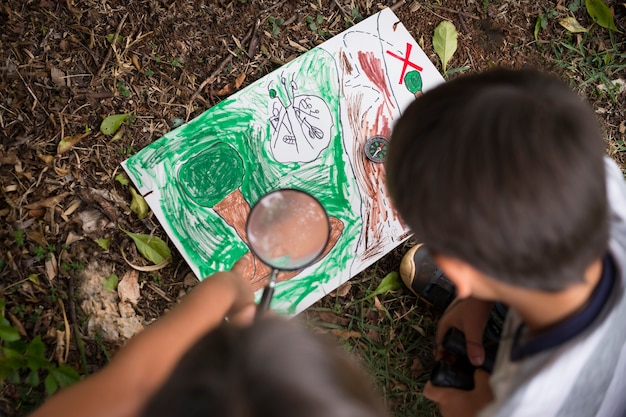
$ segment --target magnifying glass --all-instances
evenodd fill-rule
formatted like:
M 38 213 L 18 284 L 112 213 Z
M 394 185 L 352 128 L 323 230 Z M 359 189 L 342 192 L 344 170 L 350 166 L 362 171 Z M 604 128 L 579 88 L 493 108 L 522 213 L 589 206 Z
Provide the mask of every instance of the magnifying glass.
M 265 287 L 256 314 L 257 318 L 268 309 L 275 289 L 277 275 L 279 271 L 291 271 L 301 269 L 314 263 L 322 253 L 328 242 L 330 233 L 330 223 L 327 215 L 321 203 L 313 196 L 303 191 L 295 189 L 279 189 L 265 195 L 253 206 L 247 219 L 246 230 L 250 250 L 264 263 L 272 269 L 268 282 Z

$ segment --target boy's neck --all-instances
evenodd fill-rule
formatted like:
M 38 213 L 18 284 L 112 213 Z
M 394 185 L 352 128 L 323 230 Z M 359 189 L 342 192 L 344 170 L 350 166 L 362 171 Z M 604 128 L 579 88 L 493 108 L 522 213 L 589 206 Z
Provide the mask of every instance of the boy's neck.
M 539 333 L 558 323 L 582 309 L 589 299 L 602 275 L 602 259 L 598 259 L 591 264 L 585 272 L 585 281 L 562 291 L 553 293 L 528 289 L 516 289 L 511 295 L 510 300 L 503 300 L 520 315 L 530 333 Z

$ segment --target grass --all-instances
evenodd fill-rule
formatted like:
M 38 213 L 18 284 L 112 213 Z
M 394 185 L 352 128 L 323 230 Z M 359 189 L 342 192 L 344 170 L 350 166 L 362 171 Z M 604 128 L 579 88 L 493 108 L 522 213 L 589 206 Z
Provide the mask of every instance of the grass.
M 561 70 L 571 74 L 571 86 L 579 90 L 588 92 L 592 97 L 601 98 L 607 93 L 615 104 L 620 86 L 613 83 L 626 68 L 626 42 L 616 43 L 614 33 L 609 31 L 609 46 L 603 45 L 597 32 L 584 33 L 578 36 L 570 35 L 560 40 L 553 40 L 550 45 L 554 56 L 554 64 Z
M 342 297 L 340 289 L 326 297 L 303 313 L 308 324 L 317 330 L 335 335 L 344 347 L 358 357 L 373 377 L 393 415 L 397 417 L 422 417 L 439 415 L 435 405 L 423 397 L 421 393 L 433 364 L 432 348 L 437 317 L 436 313 L 422 303 L 405 288 L 362 301 L 351 301 L 361 299 L 373 292 L 386 274 L 397 268 L 397 256 L 393 253 L 379 262 L 380 267 L 371 268 L 358 275 L 350 281 L 348 293 Z

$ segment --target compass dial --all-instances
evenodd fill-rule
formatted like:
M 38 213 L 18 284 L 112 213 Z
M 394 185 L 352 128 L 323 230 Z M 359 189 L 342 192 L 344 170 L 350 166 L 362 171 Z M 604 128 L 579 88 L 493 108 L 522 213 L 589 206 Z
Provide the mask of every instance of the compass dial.
M 389 144 L 389 140 L 382 136 L 375 136 L 368 139 L 365 144 L 364 151 L 367 158 L 373 162 L 378 163 L 382 163 L 386 156 L 388 150 Z

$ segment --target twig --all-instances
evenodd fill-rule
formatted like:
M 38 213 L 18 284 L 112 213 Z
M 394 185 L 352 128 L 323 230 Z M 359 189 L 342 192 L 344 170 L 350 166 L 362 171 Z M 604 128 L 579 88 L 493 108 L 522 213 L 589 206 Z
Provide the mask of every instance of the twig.
M 63 319 L 66 333 L 65 336 L 65 351 L 63 359 L 64 364 L 65 362 L 66 364 L 69 356 L 69 348 L 71 333 L 71 331 L 64 305 L 63 301 L 59 297 L 58 302 L 61 308 L 63 315 Z M 70 296 L 71 298 L 71 293 Z
M 338 0 L 334 0 L 334 2 L 341 11 L 345 16 L 350 17 L 351 15 L 339 2 Z
M 390 10 L 394 11 L 394 12 L 401 7 L 406 4 L 406 0 L 400 0 L 398 1 L 390 7 Z
M 87 375 L 88 373 L 87 361 L 84 346 L 79 330 L 74 301 L 73 297 L 74 295 L 74 282 L 71 276 L 68 281 L 68 292 L 69 294 L 68 298 L 70 313 L 70 317 L 72 321 L 72 327 L 74 330 L 74 334 L 79 355 L 81 362 L 82 370 L 82 374 Z
M 108 49 L 107 54 L 105 58 L 98 71 L 94 77 L 91 83 L 92 87 L 100 76 L 109 61 L 116 43 L 118 37 L 125 21 L 128 16 L 128 13 L 126 13 L 121 20 L 117 27 L 116 32 L 111 43 L 111 48 Z
M 462 15 L 461 14 L 457 12 L 457 15 L 459 19 L 459 21 L 461 25 L 462 30 L 464 33 L 468 33 L 468 30 Z

